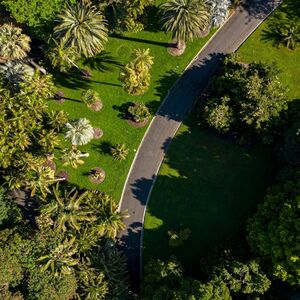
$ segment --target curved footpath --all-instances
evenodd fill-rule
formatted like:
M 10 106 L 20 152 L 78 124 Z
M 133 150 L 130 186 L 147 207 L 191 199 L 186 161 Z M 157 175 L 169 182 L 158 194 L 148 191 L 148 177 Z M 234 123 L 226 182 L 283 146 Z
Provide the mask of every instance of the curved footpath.
M 125 253 L 128 259 L 129 271 L 132 279 L 133 289 L 137 291 L 139 287 L 141 271 L 141 257 L 144 217 L 147 203 L 151 193 L 156 177 L 169 145 L 182 122 L 192 108 L 195 102 L 207 84 L 211 76 L 217 69 L 224 54 L 236 51 L 239 47 L 273 10 L 280 4 L 281 0 L 253 0 L 246 6 L 240 7 L 226 23 L 216 34 L 192 62 L 170 91 L 152 121 L 144 137 L 134 161 L 125 185 L 123 194 L 120 205 L 120 211 L 128 210 L 130 217 L 124 220 L 126 226 L 125 230 L 118 233 L 118 238 L 120 247 Z

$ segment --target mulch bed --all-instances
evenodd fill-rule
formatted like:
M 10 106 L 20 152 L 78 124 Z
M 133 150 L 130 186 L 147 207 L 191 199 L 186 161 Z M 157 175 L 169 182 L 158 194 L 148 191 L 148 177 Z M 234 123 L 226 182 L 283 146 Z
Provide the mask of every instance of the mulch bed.
M 43 164 L 44 167 L 48 167 L 54 171 L 56 171 L 56 166 L 55 162 L 51 159 L 47 159 Z
M 64 179 L 64 181 L 68 181 L 69 179 L 69 175 L 67 171 L 61 171 L 57 173 L 57 177 Z
M 172 55 L 173 56 L 179 56 L 183 54 L 186 48 L 186 47 L 185 43 L 181 49 L 177 48 L 177 43 L 176 39 L 173 39 L 169 44 L 167 48 L 168 49 L 168 53 Z
M 103 135 L 103 130 L 99 128 L 94 128 L 94 138 L 96 139 L 100 139 Z
M 99 167 L 92 169 L 89 176 L 88 177 L 91 183 L 92 182 L 94 184 L 100 184 L 105 180 L 106 174 L 104 170 Z M 92 175 L 97 172 L 100 172 L 104 175 L 99 178 L 100 179 L 95 179 Z
M 54 95 L 54 99 L 61 104 L 65 102 L 66 99 L 65 98 L 64 99 L 65 95 L 63 91 L 59 91 Z
M 98 101 L 88 106 L 91 110 L 98 112 L 99 111 L 103 108 L 103 104 L 102 101 Z

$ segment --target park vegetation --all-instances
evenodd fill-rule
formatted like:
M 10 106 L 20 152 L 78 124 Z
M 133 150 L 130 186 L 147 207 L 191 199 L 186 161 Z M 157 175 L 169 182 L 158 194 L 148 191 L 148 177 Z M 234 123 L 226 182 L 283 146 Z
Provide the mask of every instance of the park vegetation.
M 171 33 L 176 47 L 183 53 L 187 42 L 208 34 L 210 28 L 222 25 L 229 15 L 229 1 L 169 0 L 156 7 L 153 0 L 118 0 L 114 1 L 68 0 L 0 0 L 1 17 L 3 12 L 6 22 L 0 25 L 0 269 L 0 299 L 68 300 L 73 299 L 134 299 L 127 279 L 126 260 L 117 247 L 116 233 L 124 228 L 123 219 L 127 213 L 119 211 L 115 199 L 96 188 L 84 189 L 68 181 L 68 172 L 56 169 L 58 164 L 80 170 L 90 157 L 84 146 L 111 133 L 96 127 L 88 116 L 72 118 L 63 110 L 54 110 L 49 103 L 53 98 L 61 102 L 68 100 L 63 91 L 56 89 L 57 75 L 67 78 L 79 74 L 78 85 L 88 82 L 92 76 L 92 71 L 82 68 L 83 62 L 89 59 L 97 59 L 102 54 L 110 35 L 121 35 L 127 32 L 139 32 L 149 25 L 150 11 L 160 20 L 160 30 Z M 293 242 L 297 239 L 297 216 L 299 208 L 299 174 L 296 168 L 299 164 L 299 123 L 295 117 L 292 127 L 287 126 L 281 137 L 284 141 L 280 151 L 282 158 L 287 161 L 290 169 L 285 170 L 276 185 L 268 190 L 265 201 L 250 221 L 248 227 L 248 241 L 256 257 L 243 260 L 235 257 L 214 263 L 205 280 L 199 281 L 185 275 L 182 266 L 175 258 L 168 261 L 152 261 L 146 266 L 142 299 L 229 299 L 237 295 L 258 297 L 268 291 L 273 277 L 299 287 L 299 246 Z M 202 108 L 202 122 L 221 133 L 236 135 L 241 143 L 257 139 L 271 144 L 278 137 L 275 133 L 280 124 L 282 113 L 288 109 L 284 88 L 278 79 L 278 70 L 272 66 L 255 63 L 246 66 L 230 56 L 225 60 L 221 73 L 212 84 L 208 100 Z M 122 87 L 129 95 L 137 96 L 137 100 L 126 108 L 127 121 L 137 127 L 145 125 L 151 117 L 150 107 L 138 101 L 138 96 L 147 93 L 151 83 L 151 74 L 155 58 L 149 48 L 132 50 L 132 60 L 123 64 L 118 76 Z M 81 93 L 80 101 L 90 109 L 89 113 L 101 114 L 107 103 L 97 91 L 87 87 Z M 107 153 L 117 166 L 124 164 L 131 151 L 123 142 L 107 146 Z M 295 26 L 281 28 L 281 42 L 293 50 L 299 42 L 299 29 Z M 94 166 L 86 175 L 92 187 L 101 185 L 107 177 L 103 166 Z M 170 231 L 170 245 L 178 247 L 193 235 L 187 227 L 180 232 Z M 259 257 L 270 262 L 271 268 L 265 268 Z M 266 223 L 272 224 L 267 229 L 262 225 Z

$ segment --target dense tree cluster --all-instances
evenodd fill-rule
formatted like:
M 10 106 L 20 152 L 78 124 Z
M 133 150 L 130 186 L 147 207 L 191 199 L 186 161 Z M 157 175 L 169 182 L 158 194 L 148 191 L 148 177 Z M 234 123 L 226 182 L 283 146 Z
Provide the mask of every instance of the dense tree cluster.
M 206 124 L 220 132 L 237 132 L 240 138 L 246 140 L 253 136 L 260 137 L 264 143 L 268 143 L 272 142 L 274 133 L 274 128 L 280 119 L 280 114 L 287 109 L 287 100 L 285 94 L 286 90 L 279 81 L 277 68 L 273 65 L 252 62 L 248 65 L 244 65 L 238 61 L 238 57 L 232 55 L 225 58 L 221 72 L 214 80 L 210 88 L 208 101 L 204 104 L 203 113 L 203 118 Z

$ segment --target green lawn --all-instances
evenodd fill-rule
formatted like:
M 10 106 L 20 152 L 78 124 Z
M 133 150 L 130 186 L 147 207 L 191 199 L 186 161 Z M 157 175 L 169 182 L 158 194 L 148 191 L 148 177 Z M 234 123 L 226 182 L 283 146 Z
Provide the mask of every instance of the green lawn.
M 201 253 L 211 245 L 230 239 L 244 238 L 246 220 L 255 210 L 258 203 L 262 201 L 265 190 L 272 181 L 275 173 L 275 156 L 272 150 L 258 146 L 247 148 L 240 147 L 225 139 L 212 133 L 199 128 L 195 119 L 191 116 L 180 129 L 173 143 L 161 168 L 147 211 L 145 221 L 144 250 L 144 257 L 146 262 L 149 258 L 164 258 L 175 255 L 182 261 L 187 271 L 197 275 Z M 299 83 L 300 73 L 300 48 L 293 51 L 282 47 L 276 48 L 267 33 L 270 24 L 280 17 L 286 17 L 289 11 L 289 18 L 296 18 L 294 13 L 296 8 L 293 2 L 289 0 L 257 29 L 238 51 L 243 61 L 248 62 L 254 61 L 271 62 L 276 62 L 282 71 L 280 80 L 289 87 L 288 96 L 290 100 L 300 99 L 300 87 Z M 192 231 L 190 238 L 181 247 L 173 248 L 168 245 L 168 230 L 176 230 L 189 227 Z
M 274 161 L 272 152 L 268 149 L 260 147 L 245 148 L 234 144 L 230 141 L 219 137 L 212 133 L 201 129 L 194 118 L 190 118 L 180 129 L 168 153 L 157 180 L 146 215 L 145 226 L 144 252 L 146 261 L 149 257 L 156 258 L 165 258 L 175 254 L 183 262 L 186 270 L 196 274 L 199 264 L 200 254 L 211 245 L 243 235 L 246 219 L 254 212 L 258 202 L 262 201 L 265 190 L 272 180 L 274 168 Z M 191 237 L 181 246 L 177 248 L 168 246 L 168 230 L 177 230 L 189 227 L 192 231 Z
M 177 58 L 168 54 L 165 44 L 170 41 L 170 36 L 160 32 L 144 31 L 136 34 L 127 34 L 125 38 L 110 37 L 100 60 L 93 60 L 94 66 L 84 66 L 92 71 L 93 75 L 90 82 L 80 80 L 64 74 L 56 76 L 57 87 L 63 90 L 68 98 L 72 99 L 60 104 L 54 100 L 50 101 L 51 108 L 64 110 L 68 112 L 71 119 L 83 117 L 88 118 L 94 127 L 99 127 L 103 129 L 105 135 L 99 140 L 94 140 L 85 146 L 79 147 L 80 150 L 90 152 L 90 157 L 85 159 L 85 164 L 77 169 L 61 166 L 59 150 L 56 154 L 58 170 L 65 170 L 69 173 L 71 182 L 87 188 L 96 188 L 106 192 L 113 196 L 118 203 L 123 186 L 136 150 L 142 138 L 146 128 L 135 128 L 129 125 L 126 120 L 122 119 L 120 111 L 127 102 L 141 102 L 149 105 L 154 113 L 177 77 L 174 72 L 180 74 L 209 38 L 199 39 L 192 43 L 188 43 L 186 51 L 181 57 Z M 149 90 L 143 96 L 129 96 L 122 88 L 118 79 L 120 69 L 119 65 L 130 61 L 131 51 L 136 48 L 150 48 L 151 54 L 154 58 L 154 64 L 152 70 L 152 82 Z M 91 88 L 99 92 L 104 104 L 103 110 L 99 112 L 94 112 L 86 108 L 79 100 L 82 90 L 87 88 Z M 130 153 L 126 161 L 120 162 L 114 161 L 108 152 L 109 146 L 119 143 L 125 143 L 130 149 Z M 106 170 L 106 180 L 99 186 L 90 183 L 86 174 L 93 168 L 98 166 Z M 66 146 L 71 146 L 67 143 L 62 142 Z

